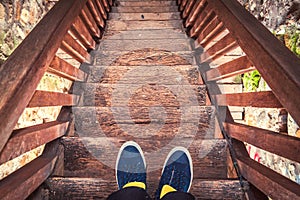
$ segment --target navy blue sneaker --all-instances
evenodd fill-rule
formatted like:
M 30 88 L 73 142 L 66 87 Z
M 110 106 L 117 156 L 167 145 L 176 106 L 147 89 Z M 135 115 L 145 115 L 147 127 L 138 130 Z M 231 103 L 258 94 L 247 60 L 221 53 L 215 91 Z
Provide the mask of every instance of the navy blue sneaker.
M 142 151 L 139 145 L 136 143 L 132 141 L 127 141 L 129 142 L 124 143 L 120 149 L 118 155 L 116 163 L 116 176 L 117 182 L 119 189 L 125 188 L 128 187 L 139 187 L 145 189 L 146 189 L 146 164 L 144 156 Z
M 170 152 L 167 157 L 163 167 L 162 173 L 159 185 L 155 195 L 155 199 L 160 199 L 166 194 L 173 191 L 188 192 L 191 186 L 193 177 L 193 174 L 192 159 L 189 152 L 186 148 L 182 147 L 174 147 Z

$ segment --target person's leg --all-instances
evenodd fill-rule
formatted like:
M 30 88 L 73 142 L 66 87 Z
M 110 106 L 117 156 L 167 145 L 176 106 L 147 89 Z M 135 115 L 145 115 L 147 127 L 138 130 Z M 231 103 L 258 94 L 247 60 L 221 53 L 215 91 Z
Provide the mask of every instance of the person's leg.
M 189 189 L 190 189 L 193 177 L 193 173 L 192 160 L 190 154 L 186 148 L 180 147 L 176 147 L 171 150 L 167 157 L 163 167 L 162 173 L 158 188 L 155 195 L 155 199 L 170 200 L 168 199 L 179 200 L 183 200 L 196 199 L 192 195 L 188 193 Z
M 150 198 L 146 191 L 146 164 L 144 156 L 142 151 L 139 145 L 134 142 L 130 141 L 123 144 L 119 151 L 117 158 L 116 165 L 116 178 L 119 190 L 111 194 L 108 198 L 109 200 L 116 199 L 121 200 L 134 199 L 139 200 L 150 199 Z

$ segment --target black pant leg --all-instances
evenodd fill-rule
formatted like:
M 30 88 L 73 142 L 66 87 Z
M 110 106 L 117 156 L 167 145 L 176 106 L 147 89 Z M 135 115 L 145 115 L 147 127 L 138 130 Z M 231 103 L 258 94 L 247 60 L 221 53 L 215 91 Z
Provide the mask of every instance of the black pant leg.
M 167 194 L 160 200 L 195 200 L 195 198 L 192 194 L 188 193 L 180 192 L 171 192 Z
M 136 187 L 129 187 L 117 191 L 111 194 L 107 199 L 108 200 L 149 200 L 151 199 L 147 192 L 144 189 Z

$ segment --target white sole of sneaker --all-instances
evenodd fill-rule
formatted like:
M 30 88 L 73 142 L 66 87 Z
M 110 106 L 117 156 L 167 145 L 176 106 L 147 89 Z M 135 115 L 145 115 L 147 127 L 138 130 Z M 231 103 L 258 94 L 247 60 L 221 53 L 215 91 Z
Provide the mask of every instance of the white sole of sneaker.
M 119 163 L 119 161 L 121 154 L 126 147 L 129 146 L 133 146 L 137 148 L 141 155 L 143 160 L 143 162 L 147 170 L 147 168 L 146 161 L 142 150 L 141 148 L 136 142 L 132 141 L 128 141 L 124 143 L 121 147 L 118 153 L 116 162 L 115 169 L 116 181 L 118 185 L 119 185 L 117 177 L 117 167 Z
M 187 192 L 189 192 L 190 189 L 192 184 L 193 178 L 193 165 L 191 156 L 188 150 L 184 147 L 178 146 L 179 147 L 174 147 L 169 153 L 165 160 L 163 167 L 162 173 L 160 174 L 163 174 L 163 171 L 167 163 L 167 162 L 172 155 L 173 154 L 177 151 L 181 151 L 186 154 L 188 159 L 190 163 L 191 177 L 191 181 Z

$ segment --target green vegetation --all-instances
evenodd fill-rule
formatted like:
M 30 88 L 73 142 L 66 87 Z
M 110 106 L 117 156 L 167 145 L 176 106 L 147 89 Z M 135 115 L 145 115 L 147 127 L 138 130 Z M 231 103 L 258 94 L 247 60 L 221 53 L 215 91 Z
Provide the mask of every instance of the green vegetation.
M 288 28 L 284 37 L 286 46 L 299 57 L 300 57 L 300 31 L 295 27 L 292 27 Z
M 259 72 L 257 71 L 259 70 L 255 70 L 251 72 L 249 72 L 244 74 L 242 78 L 244 89 L 245 93 L 246 92 L 258 91 L 256 90 L 258 89 L 261 78 L 261 76 Z

